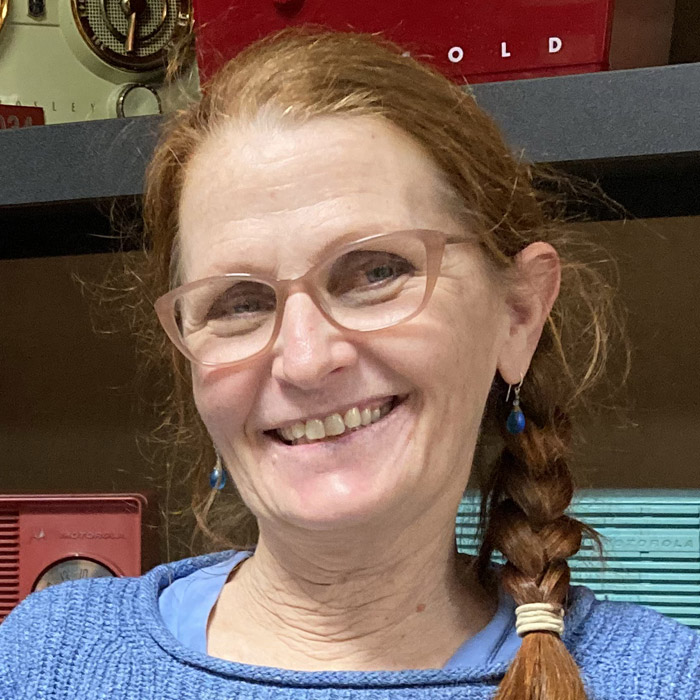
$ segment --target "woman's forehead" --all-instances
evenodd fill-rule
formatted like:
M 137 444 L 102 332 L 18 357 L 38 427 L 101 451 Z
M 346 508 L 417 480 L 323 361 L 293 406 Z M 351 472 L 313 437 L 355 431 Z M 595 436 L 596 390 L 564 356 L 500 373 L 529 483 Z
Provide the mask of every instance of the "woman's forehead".
M 223 272 L 240 264 L 258 269 L 303 266 L 331 241 L 355 231 L 359 233 L 414 228 L 441 228 L 454 225 L 445 205 L 444 188 L 437 167 L 410 138 L 389 124 L 369 117 L 337 118 L 314 119 L 302 126 L 232 128 L 213 134 L 189 164 L 180 205 L 179 236 L 182 271 L 189 280 Z M 282 276 L 299 273 L 286 270 Z

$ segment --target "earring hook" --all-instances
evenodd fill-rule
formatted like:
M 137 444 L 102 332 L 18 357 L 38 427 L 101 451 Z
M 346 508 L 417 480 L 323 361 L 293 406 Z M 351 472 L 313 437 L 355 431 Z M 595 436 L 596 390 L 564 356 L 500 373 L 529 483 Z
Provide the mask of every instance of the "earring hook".
M 519 396 L 520 390 L 522 386 L 524 378 L 524 376 L 521 372 L 520 377 L 521 375 L 521 380 L 520 382 L 515 389 L 516 398 Z M 506 403 L 509 399 L 510 393 L 512 387 L 513 386 L 509 384 L 508 390 L 506 398 Z

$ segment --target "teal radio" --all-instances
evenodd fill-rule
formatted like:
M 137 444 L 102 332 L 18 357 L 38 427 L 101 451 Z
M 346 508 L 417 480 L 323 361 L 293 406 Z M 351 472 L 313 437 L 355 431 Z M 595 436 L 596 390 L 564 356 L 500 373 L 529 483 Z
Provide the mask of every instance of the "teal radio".
M 603 551 L 602 560 L 592 541 L 586 541 L 578 554 L 569 560 L 572 585 L 586 585 L 601 599 L 636 603 L 650 607 L 692 628 L 700 629 L 700 490 L 580 490 L 568 513 L 595 528 L 602 537 Z M 469 491 L 460 505 L 456 524 L 457 544 L 459 552 L 475 554 L 478 548 L 478 523 L 479 497 Z

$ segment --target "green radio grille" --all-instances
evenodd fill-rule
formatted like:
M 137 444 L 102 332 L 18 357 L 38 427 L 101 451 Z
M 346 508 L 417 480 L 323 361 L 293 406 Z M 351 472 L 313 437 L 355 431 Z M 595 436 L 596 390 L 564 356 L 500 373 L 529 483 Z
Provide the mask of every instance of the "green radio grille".
M 650 607 L 692 628 L 700 629 L 700 491 L 660 490 L 580 490 L 567 513 L 596 529 L 602 537 L 603 559 L 591 541 L 586 541 L 578 554 L 569 560 L 572 585 L 586 585 L 601 599 L 636 603 Z M 460 552 L 474 555 L 478 548 L 479 499 L 477 494 L 468 492 L 460 505 L 456 525 L 457 545 Z M 499 554 L 494 561 L 503 562 Z

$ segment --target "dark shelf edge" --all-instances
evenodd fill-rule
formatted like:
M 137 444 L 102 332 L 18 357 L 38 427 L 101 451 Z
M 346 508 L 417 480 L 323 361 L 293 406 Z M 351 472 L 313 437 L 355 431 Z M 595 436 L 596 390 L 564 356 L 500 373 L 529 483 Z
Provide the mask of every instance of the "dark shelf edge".
M 652 158 L 700 151 L 700 121 L 696 118 L 700 105 L 700 62 L 658 67 L 476 85 L 471 89 L 479 105 L 493 116 L 500 125 L 509 143 L 516 151 L 522 150 L 526 158 L 534 162 L 562 163 Z
M 126 196 L 125 197 L 89 200 L 80 200 L 7 207 L 0 209 L 0 259 L 11 259 L 121 252 L 139 249 L 143 243 L 137 228 L 140 224 L 140 197 Z
M 156 144 L 161 117 L 148 116 L 125 119 L 99 120 L 0 131 L 0 207 L 28 205 L 137 195 L 142 192 L 145 169 Z
M 637 217 L 700 215 L 700 201 L 696 183 L 700 182 L 700 77 L 700 63 L 475 85 L 470 88 L 479 104 L 498 121 L 510 145 L 530 161 L 548 163 L 561 171 L 598 181 L 603 191 Z M 160 116 L 73 123 L 0 132 L 0 258 L 119 250 L 123 245 L 111 235 L 104 200 L 127 200 L 141 195 L 145 169 L 158 137 Z M 596 219 L 614 218 L 614 214 L 601 209 L 591 213 Z M 53 226 L 59 215 L 65 223 Z

